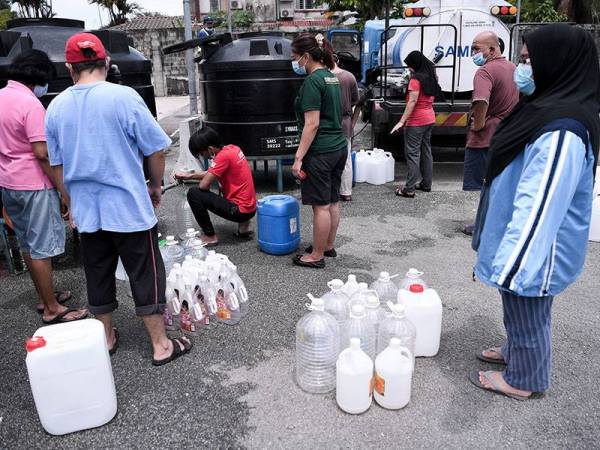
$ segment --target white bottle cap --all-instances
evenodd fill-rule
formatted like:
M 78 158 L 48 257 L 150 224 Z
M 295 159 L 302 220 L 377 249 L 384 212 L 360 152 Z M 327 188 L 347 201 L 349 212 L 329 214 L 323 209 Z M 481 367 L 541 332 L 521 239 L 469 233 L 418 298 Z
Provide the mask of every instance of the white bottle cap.
M 379 307 L 380 305 L 380 301 L 377 292 L 373 290 L 369 290 L 365 292 L 367 298 L 366 301 L 366 307 L 374 309 Z
M 400 347 L 401 345 L 401 340 L 396 337 L 391 337 L 389 346 L 395 349 Z
M 313 310 L 324 311 L 324 302 L 322 298 L 316 297 L 309 293 L 307 295 L 311 301 L 311 304 L 306 306 L 311 310 Z
M 359 349 L 361 343 L 360 338 L 357 338 L 355 337 L 350 339 L 350 347 L 353 349 Z
M 360 290 L 367 290 L 368 288 L 368 284 L 364 282 L 362 282 L 358 284 Z
M 399 303 L 395 304 L 389 301 L 388 300 L 387 304 L 394 317 L 401 318 L 405 317 L 405 307 L 403 304 Z
M 414 268 L 410 268 L 406 275 L 409 278 L 417 278 L 423 275 L 424 273 Z
M 349 274 L 348 277 L 348 282 L 356 282 L 357 280 L 356 275 L 352 274 Z
M 187 231 L 188 236 L 189 234 L 193 234 L 195 233 L 195 229 L 193 228 L 187 228 L 186 233 Z
M 365 308 L 364 306 L 359 304 L 360 305 L 353 305 L 351 310 L 350 317 L 353 318 L 361 318 L 365 317 Z
M 167 236 L 166 239 L 166 245 L 173 245 L 177 244 L 177 241 L 176 241 L 174 236 Z
M 379 281 L 383 281 L 386 282 L 390 281 L 390 274 L 387 272 L 380 272 L 379 279 Z
M 327 283 L 328 287 L 332 290 L 336 290 L 335 291 L 342 289 L 344 285 L 344 283 L 342 280 L 338 279 L 333 279 Z

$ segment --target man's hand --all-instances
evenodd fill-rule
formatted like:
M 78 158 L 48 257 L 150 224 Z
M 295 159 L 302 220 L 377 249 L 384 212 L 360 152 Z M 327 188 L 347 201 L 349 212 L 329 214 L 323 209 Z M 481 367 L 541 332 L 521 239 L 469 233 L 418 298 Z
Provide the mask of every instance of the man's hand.
M 162 193 L 162 186 L 154 187 L 149 186 L 148 189 L 149 194 L 152 202 L 152 204 L 155 209 L 159 207 L 161 199 Z
M 70 212 L 69 203 L 64 197 L 61 197 L 60 204 L 61 215 L 64 220 L 66 220 L 69 216 Z
M 401 119 L 393 128 L 390 133 L 391 134 L 393 134 L 400 130 L 404 125 L 404 123 Z
M 72 230 L 75 230 L 77 227 L 72 214 L 70 210 L 69 210 L 67 214 L 68 221 L 69 225 Z
M 300 171 L 302 166 L 302 160 L 295 159 L 294 163 L 292 166 L 292 173 L 295 178 L 299 178 Z
M 190 180 L 197 179 L 198 174 L 194 171 L 195 172 L 175 172 L 174 177 L 178 180 Z

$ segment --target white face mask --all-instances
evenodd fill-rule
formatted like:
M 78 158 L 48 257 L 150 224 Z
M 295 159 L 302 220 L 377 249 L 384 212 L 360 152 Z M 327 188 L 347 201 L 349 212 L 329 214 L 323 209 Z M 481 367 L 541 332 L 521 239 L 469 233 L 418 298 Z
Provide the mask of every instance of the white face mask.
M 47 94 L 48 90 L 48 84 L 47 84 L 43 86 L 39 86 L 37 85 L 35 86 L 33 91 L 36 96 L 36 97 L 40 98 Z

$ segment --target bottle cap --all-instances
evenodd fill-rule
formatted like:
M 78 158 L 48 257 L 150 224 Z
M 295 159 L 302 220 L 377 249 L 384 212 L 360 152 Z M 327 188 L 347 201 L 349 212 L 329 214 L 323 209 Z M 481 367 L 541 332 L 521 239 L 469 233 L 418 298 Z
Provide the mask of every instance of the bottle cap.
M 167 236 L 166 241 L 166 245 L 173 245 L 177 244 L 177 241 L 176 241 L 174 236 Z
M 46 343 L 45 339 L 41 336 L 36 336 L 26 340 L 25 343 L 26 350 L 27 352 L 31 352 L 36 349 L 44 347 Z
M 350 339 L 350 347 L 354 349 L 359 349 L 361 343 L 360 338 L 357 338 L 355 337 Z
M 342 280 L 338 279 L 333 279 L 327 283 L 328 287 L 333 290 L 340 290 L 344 286 L 344 282 Z
M 354 284 L 357 280 L 356 275 L 352 274 L 349 274 L 348 277 L 348 282 L 354 282 Z
M 307 295 L 311 301 L 311 303 L 306 306 L 311 310 L 325 311 L 324 310 L 324 302 L 322 298 L 316 297 L 309 293 Z
M 401 345 L 401 340 L 396 337 L 392 337 L 390 340 L 390 347 L 395 348 L 399 348 Z
M 360 290 L 367 290 L 368 288 L 368 284 L 364 282 L 362 282 L 358 284 Z
M 365 292 L 366 298 L 366 307 L 369 308 L 377 308 L 381 305 L 377 292 L 373 290 L 370 290 Z
M 186 232 L 188 235 L 191 234 L 195 234 L 195 229 L 193 228 L 188 228 L 187 227 Z
M 384 282 L 390 281 L 390 274 L 387 272 L 380 272 L 379 279 L 381 281 L 386 281 Z
M 417 278 L 423 275 L 424 273 L 414 268 L 410 268 L 406 275 L 409 278 Z
M 394 317 L 401 318 L 405 317 L 405 307 L 403 304 L 399 303 L 395 304 L 388 300 L 387 304 Z
M 424 288 L 422 284 L 421 284 L 414 283 L 409 286 L 409 291 L 413 293 L 422 293 L 424 290 Z

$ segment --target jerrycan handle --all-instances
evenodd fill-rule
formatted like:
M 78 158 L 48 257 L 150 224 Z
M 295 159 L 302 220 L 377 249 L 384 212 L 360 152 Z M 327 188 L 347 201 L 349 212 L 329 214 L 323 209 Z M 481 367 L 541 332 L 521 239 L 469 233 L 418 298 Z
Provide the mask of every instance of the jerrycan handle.
M 232 291 L 228 298 L 230 305 L 229 303 L 230 310 L 234 311 L 239 309 L 239 303 L 237 295 L 233 292 Z
M 217 306 L 215 298 L 205 297 L 205 305 L 206 305 L 209 312 L 209 314 L 214 315 L 217 313 Z
M 192 307 L 192 317 L 194 321 L 201 321 L 204 317 L 204 315 L 200 304 L 196 302 L 195 302 L 193 306 Z
M 169 299 L 169 303 L 170 309 L 172 314 L 177 315 L 179 315 L 181 311 L 181 303 L 177 297 L 178 296 L 174 296 Z
M 245 286 L 241 286 L 239 289 L 240 297 L 240 302 L 242 303 L 246 303 L 248 300 L 248 294 Z
M 401 355 L 406 356 L 411 364 L 412 367 L 414 359 L 412 353 L 407 347 L 402 346 L 398 348 L 398 349 Z

